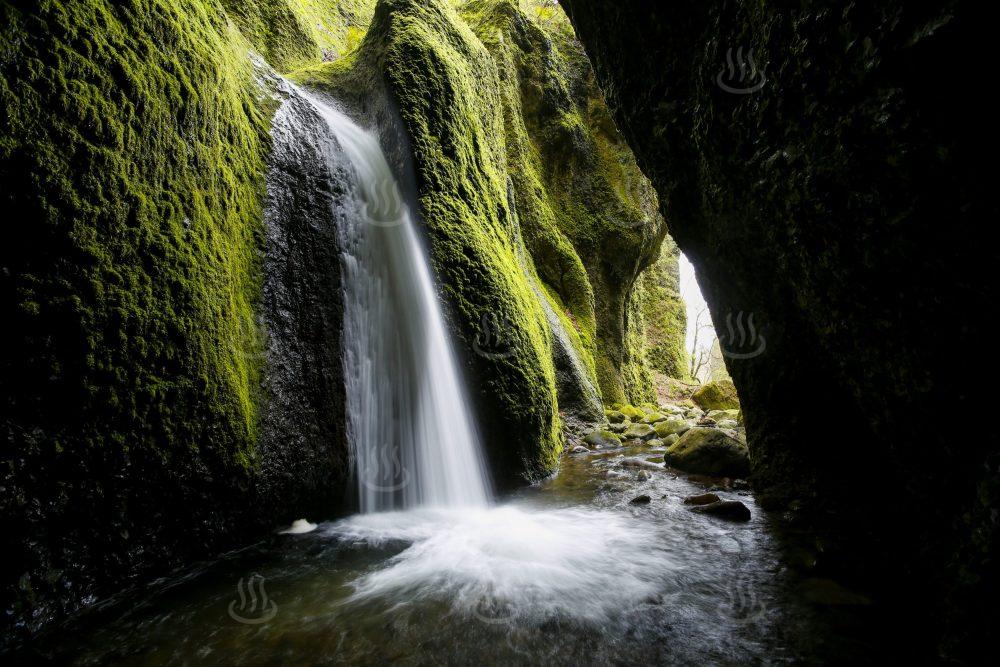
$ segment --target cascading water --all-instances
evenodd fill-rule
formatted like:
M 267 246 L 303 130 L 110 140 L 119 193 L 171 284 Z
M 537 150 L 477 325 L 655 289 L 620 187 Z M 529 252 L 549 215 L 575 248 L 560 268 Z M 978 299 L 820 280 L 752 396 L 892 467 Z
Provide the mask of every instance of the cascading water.
M 343 249 L 344 321 L 344 355 L 349 439 L 355 456 L 360 506 L 363 513 L 422 506 L 457 507 L 483 507 L 490 502 L 480 444 L 433 285 L 428 259 L 415 230 L 413 217 L 376 137 L 318 96 L 298 90 L 312 105 L 333 134 L 324 150 L 331 163 L 331 174 L 345 156 L 356 179 L 339 205 L 348 208 L 339 231 Z

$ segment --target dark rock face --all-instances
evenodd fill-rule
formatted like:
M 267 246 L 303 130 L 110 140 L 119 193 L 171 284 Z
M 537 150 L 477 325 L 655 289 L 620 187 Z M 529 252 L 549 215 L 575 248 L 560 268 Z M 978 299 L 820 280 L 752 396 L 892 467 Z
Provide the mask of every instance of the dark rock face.
M 273 146 L 268 177 L 268 192 L 265 210 L 266 238 L 263 267 L 264 280 L 261 316 L 265 339 L 265 358 L 261 402 L 261 421 L 258 448 L 261 465 L 255 490 L 261 498 L 275 499 L 313 517 L 327 517 L 332 509 L 349 504 L 350 491 L 342 354 L 343 306 L 341 284 L 341 252 L 337 227 L 351 222 L 337 217 L 338 201 L 345 196 L 351 173 L 346 163 L 334 174 L 323 151 L 327 126 L 304 100 L 291 94 L 272 122 Z
M 996 579 L 988 564 L 997 552 L 998 455 L 996 444 L 973 435 L 967 426 L 930 433 L 920 425 L 935 404 L 951 404 L 958 415 L 972 406 L 964 365 L 954 363 L 956 350 L 990 350 L 983 313 L 996 299 L 996 246 L 977 242 L 981 221 L 997 219 L 997 198 L 988 196 L 996 177 L 976 166 L 996 156 L 997 133 L 979 99 L 982 84 L 972 62 L 988 62 L 986 21 L 973 2 L 949 2 L 933 8 L 897 0 L 874 5 L 832 2 L 780 3 L 678 3 L 566 0 L 563 4 L 587 50 L 617 122 L 658 191 L 671 235 L 696 266 L 744 409 L 756 485 L 766 499 L 797 498 L 841 524 L 843 535 L 859 538 L 846 554 L 863 555 L 867 572 L 885 572 L 905 552 L 903 576 L 925 577 L 950 593 L 920 603 L 931 615 L 943 608 L 951 612 L 944 649 L 950 651 L 987 621 L 961 615 Z M 876 530 L 853 491 L 876 481 L 900 491 L 891 519 Z M 859 425 L 849 436 L 854 457 L 843 455 L 843 434 L 823 427 L 815 406 Z M 872 549 L 867 533 L 876 533 L 887 549 Z M 993 354 L 980 372 L 995 375 Z

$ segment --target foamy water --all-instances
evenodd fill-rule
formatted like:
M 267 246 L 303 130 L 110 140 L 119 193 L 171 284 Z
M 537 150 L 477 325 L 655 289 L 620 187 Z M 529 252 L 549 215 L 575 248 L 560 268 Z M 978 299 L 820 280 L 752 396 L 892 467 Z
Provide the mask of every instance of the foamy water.
M 399 541 L 410 544 L 381 567 L 353 581 L 355 592 L 348 602 L 362 602 L 374 599 L 405 599 L 448 598 L 458 612 L 483 617 L 567 618 L 602 623 L 656 594 L 667 566 L 655 532 L 623 513 L 583 509 L 556 509 L 538 510 L 515 506 L 505 506 L 488 509 L 424 510 L 355 516 L 324 528 L 324 534 L 343 540 L 375 547 Z

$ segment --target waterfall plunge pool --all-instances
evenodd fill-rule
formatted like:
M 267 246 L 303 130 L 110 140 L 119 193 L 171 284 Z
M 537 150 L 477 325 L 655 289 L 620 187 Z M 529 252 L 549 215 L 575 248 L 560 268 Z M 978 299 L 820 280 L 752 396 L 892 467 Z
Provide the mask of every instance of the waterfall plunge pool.
M 731 523 L 689 511 L 681 498 L 706 491 L 703 483 L 665 469 L 645 471 L 621 465 L 624 457 L 652 457 L 647 447 L 564 457 L 559 475 L 506 497 L 492 508 L 420 510 L 359 515 L 321 524 L 311 533 L 282 535 L 178 575 L 82 618 L 54 642 L 40 641 L 31 651 L 56 661 L 83 664 L 388 664 L 720 664 L 845 661 L 866 662 L 877 623 L 871 606 L 810 604 L 808 576 L 786 566 L 774 527 L 747 491 L 719 493 L 745 502 L 754 514 L 749 523 Z M 651 496 L 650 504 L 637 506 L 628 502 L 640 493 Z

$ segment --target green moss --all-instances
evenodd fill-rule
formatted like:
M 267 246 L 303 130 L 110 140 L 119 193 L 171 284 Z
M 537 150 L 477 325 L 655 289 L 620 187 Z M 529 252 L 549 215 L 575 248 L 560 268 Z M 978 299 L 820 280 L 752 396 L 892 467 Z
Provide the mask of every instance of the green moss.
M 3 244 L 5 280 L 14 290 L 18 340 L 4 351 L 15 372 L 3 380 L 17 405 L 17 419 L 45 419 L 47 428 L 72 424 L 72 438 L 96 443 L 121 437 L 129 448 L 162 447 L 166 438 L 194 449 L 218 445 L 235 454 L 253 440 L 259 342 L 252 312 L 258 285 L 256 252 L 267 138 L 267 115 L 258 101 L 245 41 L 210 4 L 161 1 L 150 4 L 94 2 L 49 5 L 26 15 L 4 5 L 5 43 L 16 45 L 16 57 L 6 50 L 3 65 L 2 167 L 7 199 L 21 224 L 17 235 Z M 210 415 L 221 438 L 205 439 L 195 414 Z M 94 415 L 94 405 L 112 408 Z
M 493 58 L 453 8 L 440 1 L 388 0 L 379 4 L 372 26 L 350 67 L 337 64 L 310 68 L 295 74 L 302 83 L 334 90 L 365 89 L 382 76 L 397 106 L 412 148 L 418 187 L 419 210 L 429 238 L 431 260 L 461 345 L 471 351 L 485 313 L 509 324 L 506 355 L 491 359 L 471 354 L 473 383 L 480 399 L 483 430 L 491 444 L 493 470 L 500 478 L 543 476 L 555 468 L 562 447 L 552 355 L 552 341 L 544 311 L 531 286 L 533 266 L 525 266 L 517 214 L 508 198 L 508 164 L 499 76 Z M 489 435 L 503 433 L 503 442 L 493 442 Z
M 655 371 L 677 379 L 686 379 L 688 375 L 687 353 L 685 347 L 686 315 L 685 305 L 680 295 L 679 282 L 679 250 L 668 235 L 664 240 L 660 256 L 656 263 L 641 275 L 637 288 L 637 299 L 640 304 L 644 322 L 645 353 L 648 366 Z
M 269 64 L 280 72 L 287 72 L 323 60 L 336 60 L 357 46 L 368 27 L 376 0 L 221 0 L 228 14 L 236 21 L 242 32 Z
M 739 399 L 734 385 L 731 380 L 711 381 L 699 388 L 692 396 L 692 401 L 705 411 L 740 409 Z

